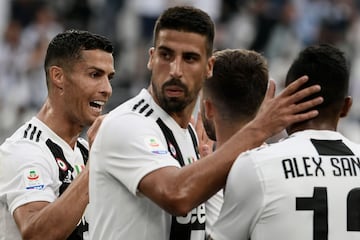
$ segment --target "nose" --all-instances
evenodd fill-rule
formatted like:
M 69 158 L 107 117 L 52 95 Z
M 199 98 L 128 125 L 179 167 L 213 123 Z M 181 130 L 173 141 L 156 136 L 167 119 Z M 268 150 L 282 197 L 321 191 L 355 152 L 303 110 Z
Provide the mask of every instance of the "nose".
M 179 57 L 177 58 L 175 58 L 170 64 L 170 73 L 171 77 L 176 78 L 181 78 L 183 73 L 182 68 L 183 63 L 181 58 Z
M 101 90 L 101 94 L 106 97 L 110 97 L 112 94 L 112 85 L 111 87 L 110 79 L 107 77 L 106 76 L 102 82 Z

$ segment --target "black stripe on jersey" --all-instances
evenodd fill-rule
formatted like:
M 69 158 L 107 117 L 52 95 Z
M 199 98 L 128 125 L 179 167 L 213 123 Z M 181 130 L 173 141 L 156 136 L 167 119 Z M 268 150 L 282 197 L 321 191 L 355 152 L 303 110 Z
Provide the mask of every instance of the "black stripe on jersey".
M 29 130 L 31 129 L 32 125 L 33 124 L 29 124 L 25 131 L 24 130 L 24 134 L 23 138 L 26 138 Z
M 59 190 L 60 196 L 64 192 L 73 180 L 72 174 L 74 169 L 71 165 L 66 159 L 63 151 L 61 147 L 54 142 L 47 138 L 46 144 L 50 150 L 54 157 L 54 159 L 59 168 L 59 179 L 62 183 Z M 83 233 L 88 231 L 88 224 L 83 218 L 77 226 L 73 231 L 67 238 L 67 240 L 83 240 Z M 85 162 L 85 158 L 87 161 L 88 155 L 88 151 L 85 146 L 83 146 L 78 140 L 77 145 L 80 150 Z M 60 166 L 58 161 L 61 161 L 62 165 Z
M 312 144 L 313 144 L 317 151 L 319 155 L 329 156 L 333 155 L 340 156 L 354 155 L 354 153 L 344 144 L 342 140 L 325 140 L 311 139 Z
M 39 130 L 36 137 L 36 142 L 39 142 L 42 131 L 40 130 Z
M 198 217 L 199 212 L 199 208 L 196 208 L 196 212 L 190 212 L 190 220 L 186 223 L 182 222 L 182 223 L 178 222 L 177 217 L 172 215 L 172 219 L 170 232 L 170 236 L 169 240 L 187 240 L 191 238 L 191 234 L 192 230 L 205 230 L 205 223 L 200 223 Z M 159 126 L 163 133 L 166 139 L 168 147 L 168 150 L 172 156 L 178 161 L 181 166 L 185 166 L 182 154 L 171 129 L 167 127 L 165 123 L 159 118 L 158 118 L 156 122 Z M 189 126 L 188 128 L 191 136 L 197 157 L 199 156 L 198 153 L 197 141 L 196 136 L 192 128 Z
M 141 99 L 138 103 L 134 105 L 132 111 L 134 111 L 141 105 L 146 101 L 143 99 Z
M 84 162 L 84 164 L 86 164 L 88 160 L 89 156 L 89 150 L 83 145 L 78 141 L 77 142 L 77 146 L 79 149 L 82 155 Z
M 37 127 L 32 125 L 33 124 L 29 124 L 25 131 L 24 132 L 23 138 L 26 138 L 30 140 L 36 140 L 34 141 L 39 142 L 42 132 L 42 131 L 37 129 Z M 35 139 L 34 137 L 35 135 Z
M 145 102 L 144 98 L 143 100 L 142 98 L 140 101 L 133 106 L 132 111 L 136 111 L 141 114 L 144 114 L 145 117 L 149 117 L 154 111 L 151 107 L 149 110 L 149 106 L 151 106 L 147 103 L 143 106 L 142 106 Z M 141 107 L 140 109 L 138 108 Z M 148 111 L 145 111 L 146 110 Z
M 197 141 L 195 133 L 191 126 L 189 124 L 188 128 L 190 135 L 192 139 L 193 144 L 197 157 L 197 159 L 200 159 L 200 155 Z
M 139 112 L 142 113 L 149 107 L 149 104 L 144 104 L 146 105 L 142 107 Z
M 185 166 L 184 160 L 179 147 L 172 132 L 170 128 L 167 127 L 163 121 L 159 118 L 158 118 L 156 122 L 159 126 L 163 133 L 167 141 L 168 146 L 168 150 L 173 157 L 178 161 L 181 166 Z M 172 149 L 173 147 L 175 150 L 175 151 Z
M 146 117 L 150 116 L 153 112 L 155 110 L 151 109 L 145 114 L 145 118 Z

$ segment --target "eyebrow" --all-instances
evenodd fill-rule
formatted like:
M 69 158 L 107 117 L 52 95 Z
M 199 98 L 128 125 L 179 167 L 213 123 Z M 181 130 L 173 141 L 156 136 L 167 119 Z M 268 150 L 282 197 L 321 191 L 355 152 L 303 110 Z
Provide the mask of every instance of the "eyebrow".
M 87 69 L 91 70 L 95 70 L 101 73 L 101 74 L 105 74 L 105 71 L 104 70 L 94 66 L 91 66 Z M 107 75 L 113 77 L 115 75 L 115 71 L 112 72 Z
M 158 50 L 162 50 L 167 51 L 172 53 L 176 52 L 174 50 L 165 46 L 158 46 L 158 48 L 157 46 Z M 181 54 L 184 55 L 191 55 L 200 57 L 201 55 L 199 53 L 192 51 L 188 51 Z

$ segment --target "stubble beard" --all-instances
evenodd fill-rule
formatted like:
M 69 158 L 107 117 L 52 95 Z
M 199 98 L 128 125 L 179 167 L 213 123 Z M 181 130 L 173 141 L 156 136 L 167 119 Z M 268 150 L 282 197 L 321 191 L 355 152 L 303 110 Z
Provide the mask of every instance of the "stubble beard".
M 188 88 L 177 79 L 171 79 L 171 80 L 163 85 L 160 90 L 155 84 L 152 84 L 152 88 L 155 95 L 158 100 L 159 104 L 162 109 L 169 114 L 172 113 L 177 113 L 183 111 L 193 100 L 193 98 L 189 92 Z M 183 98 L 173 97 L 167 97 L 165 94 L 165 87 L 170 85 L 174 85 L 178 86 L 182 88 L 184 92 L 184 96 Z

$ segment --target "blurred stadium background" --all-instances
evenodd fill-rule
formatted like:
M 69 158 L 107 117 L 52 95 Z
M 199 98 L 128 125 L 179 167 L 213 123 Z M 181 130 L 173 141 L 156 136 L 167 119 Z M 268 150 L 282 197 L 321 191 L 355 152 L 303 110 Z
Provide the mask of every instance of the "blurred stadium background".
M 148 53 L 147 49 L 151 46 L 152 28 L 157 17 L 167 7 L 186 4 L 195 6 L 207 11 L 216 23 L 216 32 L 215 49 L 234 48 L 248 48 L 261 52 L 268 60 L 271 76 L 277 83 L 277 91 L 281 90 L 287 69 L 298 52 L 307 45 L 322 42 L 326 42 L 337 46 L 345 52 L 351 67 L 351 84 L 350 93 L 353 97 L 354 102 L 351 114 L 341 122 L 339 130 L 354 141 L 360 142 L 360 24 L 360 0 L 46 0 L 1 0 L 0 5 L 0 72 L 0 143 L 40 108 L 46 96 L 45 74 L 43 68 L 44 56 L 48 42 L 54 35 L 63 30 L 73 28 L 87 30 L 107 36 L 115 44 L 116 77 L 113 81 L 113 95 L 107 107 L 107 112 L 137 93 L 140 88 L 148 86 L 149 74 L 146 69 Z

